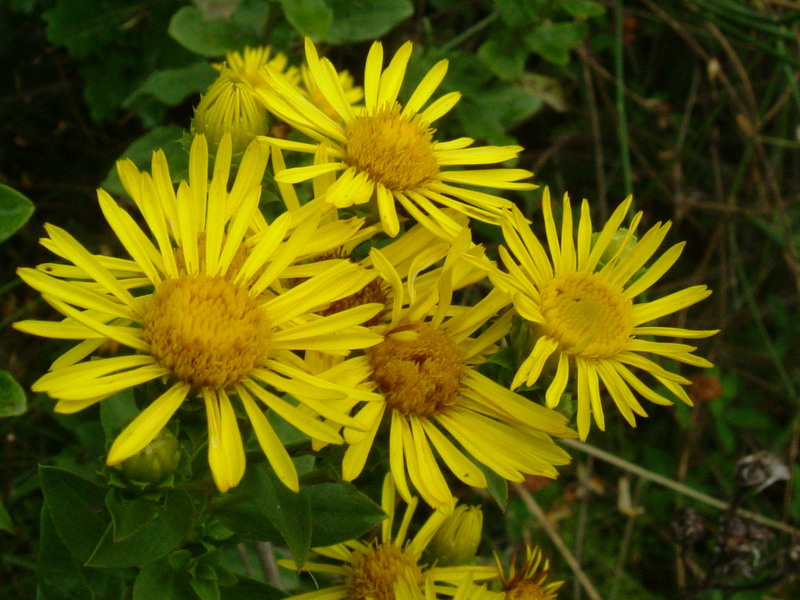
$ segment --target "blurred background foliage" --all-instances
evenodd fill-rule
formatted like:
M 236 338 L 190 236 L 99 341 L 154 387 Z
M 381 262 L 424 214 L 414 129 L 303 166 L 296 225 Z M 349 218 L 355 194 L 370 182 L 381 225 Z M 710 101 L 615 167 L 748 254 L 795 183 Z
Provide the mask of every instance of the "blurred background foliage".
M 694 379 L 695 409 L 654 407 L 635 431 L 616 420 L 604 435 L 594 431 L 589 443 L 646 471 L 773 518 L 784 528 L 735 528 L 724 512 L 579 450 L 558 482 L 531 481 L 512 489 L 504 518 L 495 504 L 476 495 L 489 514 L 481 554 L 531 540 L 542 545 L 552 564 L 551 578 L 566 579 L 560 598 L 590 598 L 542 527 L 542 512 L 602 598 L 797 598 L 799 491 L 800 377 L 796 358 L 800 352 L 800 235 L 800 3 L 792 0 L 688 0 L 683 2 L 564 0 L 139 0 L 6 0 L 0 7 L 0 180 L 0 214 L 9 236 L 30 216 L 28 224 L 0 244 L 0 345 L 0 594 L 3 598 L 34 598 L 37 560 L 49 560 L 54 573 L 66 577 L 75 567 L 57 562 L 57 549 L 39 547 L 42 494 L 37 465 L 82 465 L 101 452 L 98 415 L 90 409 L 72 417 L 52 414 L 52 401 L 25 391 L 59 351 L 59 343 L 23 337 L 8 326 L 24 316 L 50 317 L 48 307 L 15 279 L 14 268 L 50 260 L 37 242 L 45 221 L 64 226 L 95 251 L 111 251 L 94 192 L 99 185 L 120 192 L 112 171 L 115 160 L 124 154 L 143 166 L 158 146 L 180 161 L 180 140 L 200 95 L 216 75 L 210 63 L 245 45 L 268 44 L 300 63 L 303 36 L 312 36 L 339 68 L 348 68 L 359 84 L 368 45 L 379 37 L 390 50 L 409 38 L 416 44 L 407 85 L 414 85 L 432 64 L 446 56 L 451 66 L 440 92 L 461 91 L 464 99 L 440 125 L 443 137 L 469 136 L 490 144 L 518 143 L 526 148 L 519 162 L 557 195 L 588 198 L 601 218 L 632 189 L 646 226 L 672 219 L 671 241 L 687 240 L 684 256 L 656 294 L 706 282 L 715 293 L 676 325 L 723 330 L 703 347 L 717 369 Z M 737 491 L 734 475 L 740 458 L 765 449 L 784 458 L 794 476 L 759 493 Z M 706 535 L 676 543 L 674 528 L 686 527 L 686 507 Z M 479 233 L 488 245 L 499 241 L 496 229 L 480 225 Z M 538 192 L 524 196 L 528 215 L 537 212 Z M 104 597 L 130 597 L 130 589 L 108 588 Z M 55 590 L 40 590 L 43 598 L 60 597 Z M 13 190 L 32 200 L 31 209 Z

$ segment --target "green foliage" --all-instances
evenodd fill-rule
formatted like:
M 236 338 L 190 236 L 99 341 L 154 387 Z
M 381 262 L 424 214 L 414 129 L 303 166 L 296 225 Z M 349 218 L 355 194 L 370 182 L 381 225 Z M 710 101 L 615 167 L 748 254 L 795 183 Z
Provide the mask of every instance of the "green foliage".
M 271 9 L 268 3 L 257 0 L 243 0 L 229 18 L 207 19 L 198 6 L 184 6 L 175 13 L 169 23 L 169 34 L 184 47 L 197 55 L 214 58 L 222 56 L 228 51 L 237 49 L 249 44 L 257 44 Z
M 407 18 L 411 16 L 413 9 L 410 0 L 325 0 L 335 16 L 325 41 L 335 44 L 372 40 L 381 37 Z
M 353 485 L 346 482 L 339 483 L 325 483 L 303 486 L 301 492 L 308 502 L 312 518 L 312 546 L 327 546 L 358 538 L 387 517 L 382 509 Z
M 308 36 L 316 40 L 324 40 L 330 30 L 333 17 L 333 10 L 322 0 L 282 0 L 281 4 L 287 20 L 301 35 Z
M 14 534 L 15 530 L 13 524 L 13 522 L 7 510 L 0 501 L 0 531 L 5 531 Z
M 220 520 L 233 531 L 246 538 L 286 543 L 299 566 L 304 562 L 311 545 L 312 529 L 312 519 L 308 499 L 302 494 L 296 494 L 284 486 L 268 464 L 263 463 L 249 466 L 241 483 L 218 501 L 215 513 Z
M 604 3 L 591 0 L 429 0 L 255 0 L 143 2 L 139 0 L 13 0 L 0 10 L 7 69 L 0 108 L 7 133 L 0 142 L 3 169 L 0 187 L 0 231 L 4 325 L 23 318 L 53 319 L 46 304 L 19 286 L 12 268 L 42 262 L 33 227 L 22 228 L 37 206 L 36 218 L 88 234 L 95 252 L 114 253 L 116 243 L 96 227 L 92 192 L 99 184 L 119 199 L 126 196 L 112 162 L 125 157 L 148 171 L 153 150 L 164 149 L 175 181 L 187 174 L 186 138 L 193 105 L 217 74 L 209 64 L 246 45 L 269 44 L 299 65 L 303 35 L 323 43 L 319 51 L 362 83 L 365 43 L 381 37 L 388 55 L 407 38 L 415 41 L 402 98 L 438 60 L 449 60 L 449 73 L 432 99 L 455 90 L 463 95 L 455 110 L 436 124 L 440 138 L 467 136 L 489 144 L 524 144 L 520 167 L 538 169 L 537 182 L 589 199 L 592 215 L 605 216 L 623 190 L 619 156 L 630 148 L 637 202 L 650 222 L 673 220 L 668 240 L 689 242 L 670 276 L 674 282 L 706 282 L 716 291 L 707 308 L 684 318 L 726 332 L 710 340 L 688 340 L 709 350 L 722 391 L 717 397 L 671 408 L 642 403 L 650 416 L 631 430 L 608 410 L 607 431 L 593 431 L 588 442 L 651 472 L 728 501 L 734 496 L 733 471 L 738 457 L 764 448 L 788 457 L 797 440 L 799 321 L 797 306 L 797 119 L 800 109 L 795 43 L 797 18 L 779 3 L 739 3 L 722 0 L 625 8 L 623 37 L 616 37 Z M 245 440 L 249 465 L 240 486 L 218 495 L 208 473 L 205 416 L 185 405 L 170 428 L 182 439 L 179 473 L 157 484 L 137 485 L 102 463 L 109 444 L 152 397 L 123 392 L 75 415 L 52 415 L 52 401 L 23 391 L 35 379 L 66 346 L 19 341 L 18 333 L 7 329 L 2 337 L 7 370 L 0 370 L 0 546 L 0 596 L 80 600 L 87 598 L 277 600 L 287 594 L 231 562 L 240 548 L 269 540 L 300 563 L 310 560 L 309 548 L 361 537 L 383 521 L 376 476 L 387 457 L 376 450 L 356 485 L 340 482 L 341 447 L 311 454 L 309 438 L 270 412 L 266 413 L 302 474 L 299 494 L 286 489 L 263 459 L 252 435 Z M 709 523 L 717 523 L 720 511 L 631 476 L 633 503 L 644 511 L 634 516 L 620 511 L 620 469 L 572 450 L 573 462 L 556 481 L 525 483 L 605 598 L 667 598 L 679 593 L 696 597 L 746 599 L 796 596 L 790 573 L 770 591 L 770 577 L 790 536 L 775 532 L 775 545 L 763 553 L 763 580 L 714 575 L 727 591 L 703 589 L 692 573 L 713 561 L 713 540 L 688 550 L 671 541 L 669 524 L 679 505 L 699 507 Z M 548 580 L 567 580 L 563 596 L 574 579 L 512 486 L 487 468 L 488 496 L 458 487 L 464 501 L 485 503 L 487 514 L 481 558 L 532 542 L 542 544 L 551 564 Z M 781 484 L 738 498 L 746 509 L 787 522 L 793 528 L 800 519 L 800 467 L 794 463 L 791 494 Z M 507 345 L 480 369 L 507 384 L 536 332 L 516 327 Z M 618 143 L 617 80 L 627 109 L 628 139 Z M 674 561 L 692 551 L 686 589 L 677 590 Z M 529 216 L 538 213 L 539 192 L 512 196 Z M 492 225 L 475 227 L 492 252 L 502 237 Z M 537 385 L 522 392 L 537 401 L 553 374 L 548 365 Z M 557 409 L 572 418 L 576 403 L 569 387 Z M 669 286 L 648 291 L 653 300 L 673 291 Z M 266 180 L 263 201 L 273 197 L 274 182 Z M 614 47 L 622 53 L 622 71 L 616 71 Z M 28 47 L 18 65 L 17 46 Z
M 5 185 L 0 184 L 0 243 L 6 240 L 24 225 L 33 213 L 34 209 L 34 205 L 27 197 L 15 190 Z
M 22 414 L 26 411 L 27 399 L 26 395 L 23 389 L 10 373 L 0 369 L 0 418 L 17 416 Z

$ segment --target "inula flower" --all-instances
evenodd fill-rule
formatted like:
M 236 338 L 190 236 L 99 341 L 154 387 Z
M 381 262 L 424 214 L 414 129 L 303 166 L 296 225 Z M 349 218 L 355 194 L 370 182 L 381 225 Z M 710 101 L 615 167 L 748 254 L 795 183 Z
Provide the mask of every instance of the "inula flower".
M 130 259 L 93 255 L 64 230 L 49 224 L 42 245 L 71 264 L 46 264 L 17 271 L 22 279 L 42 293 L 44 299 L 67 318 L 59 322 L 23 320 L 14 326 L 34 335 L 81 341 L 55 361 L 49 371 L 32 386 L 58 400 L 56 412 L 77 412 L 121 391 L 151 381 L 164 381 L 167 387 L 116 438 L 106 460 L 112 466 L 139 452 L 152 440 L 185 402 L 202 402 L 208 422 L 208 456 L 213 478 L 222 492 L 237 484 L 245 470 L 245 457 L 233 400 L 237 399 L 248 416 L 260 444 L 282 481 L 291 489 L 299 489 L 294 465 L 266 418 L 259 403 L 309 435 L 340 444 L 340 433 L 317 418 L 317 413 L 338 424 L 359 428 L 355 421 L 330 409 L 327 403 L 347 396 L 347 390 L 304 372 L 294 351 L 313 349 L 344 354 L 376 343 L 382 338 L 359 325 L 384 308 L 378 304 L 364 305 L 324 318 L 313 313 L 315 307 L 354 293 L 374 276 L 348 261 L 330 261 L 325 269 L 284 292 L 280 280 L 320 229 L 313 218 L 290 230 L 290 215 L 284 215 L 251 237 L 247 236 L 260 199 L 260 184 L 269 154 L 267 146 L 254 141 L 245 153 L 229 192 L 228 183 L 232 153 L 230 136 L 222 137 L 209 183 L 207 146 L 204 136 L 196 136 L 191 149 L 188 181 L 182 181 L 175 193 L 163 151 L 154 153 L 151 174 L 139 172 L 130 160 L 118 163 L 120 178 L 142 216 L 150 235 L 102 189 L 98 193 L 101 210 Z M 88 356 L 110 339 L 131 350 L 131 354 L 92 360 Z M 314 411 L 311 415 L 269 390 L 289 394 Z
M 542 563 L 542 553 L 540 548 L 527 545 L 526 550 L 526 560 L 520 565 L 516 565 L 516 557 L 512 557 L 512 563 L 507 573 L 504 573 L 499 559 L 495 553 L 503 590 L 495 596 L 493 600 L 556 600 L 557 592 L 563 585 L 563 581 L 545 583 L 549 569 L 549 561 L 545 559 Z
M 466 266 L 484 273 L 460 258 L 463 253 L 482 256 L 482 248 L 470 245 L 469 232 L 465 229 L 455 242 L 435 281 L 426 281 L 423 287 L 416 284 L 423 276 L 411 276 L 405 290 L 400 276 L 380 250 L 373 248 L 370 254 L 373 264 L 390 288 L 391 306 L 382 326 L 373 328 L 383 333 L 385 340 L 369 349 L 365 356 L 351 358 L 320 375 L 376 392 L 380 400 L 367 402 L 356 412 L 357 421 L 370 428 L 365 432 L 346 427 L 344 434 L 347 445 L 341 472 L 345 480 L 354 480 L 361 472 L 384 419 L 389 425 L 389 464 L 400 495 L 409 502 L 412 496 L 406 474 L 422 498 L 433 507 L 446 511 L 453 498 L 438 462 L 439 458 L 457 478 L 466 484 L 486 488 L 486 479 L 476 461 L 509 480 L 523 481 L 525 473 L 557 477 L 555 466 L 568 464 L 570 456 L 553 442 L 549 436 L 574 437 L 564 416 L 517 395 L 479 372 L 477 368 L 496 348 L 496 343 L 507 333 L 511 319 L 510 311 L 474 338 L 473 334 L 495 317 L 510 302 L 503 292 L 493 291 L 472 307 L 452 305 L 454 273 Z
M 467 170 L 458 167 L 504 162 L 517 156 L 522 147 L 470 147 L 474 141 L 466 137 L 444 142 L 436 141 L 431 124 L 452 109 L 461 96 L 456 92 L 446 94 L 424 108 L 446 74 L 448 62 L 443 59 L 426 74 L 405 105 L 397 100 L 412 49 L 410 42 L 403 45 L 384 71 L 382 45 L 377 41 L 368 53 L 364 77 L 364 109 L 353 109 L 336 70 L 328 59 L 320 59 L 313 44 L 306 39 L 306 57 L 310 79 L 335 112 L 337 117 L 331 118 L 300 93 L 290 82 L 277 75 L 270 80 L 272 88 L 255 92 L 267 109 L 316 141 L 330 143 L 326 162 L 315 161 L 311 166 L 288 169 L 278 176 L 277 180 L 294 183 L 329 174 L 337 174 L 335 181 L 327 190 L 325 199 L 339 208 L 375 201 L 385 233 L 394 238 L 400 232 L 398 204 L 415 220 L 445 238 L 453 238 L 462 228 L 442 211 L 441 207 L 452 207 L 475 219 L 497 223 L 502 209 L 512 205 L 509 200 L 461 186 L 476 186 L 501 189 L 532 189 L 533 184 L 519 182 L 533 174 L 523 169 L 500 168 Z M 316 154 L 318 145 L 270 138 L 269 142 L 285 149 Z
M 568 196 L 564 197 L 560 237 L 553 215 L 549 193 L 546 189 L 542 205 L 549 255 L 529 227 L 523 215 L 516 208 L 503 223 L 503 233 L 508 249 L 501 247 L 500 255 L 507 272 L 490 274 L 494 283 L 509 294 L 519 315 L 528 322 L 538 339 L 516 374 L 511 387 L 536 384 L 547 362 L 555 364 L 555 374 L 545 395 L 547 407 L 558 405 L 572 372 L 577 380 L 577 424 L 581 440 L 588 436 L 592 414 L 599 428 L 604 429 L 604 414 L 601 402 L 600 381 L 604 385 L 618 409 L 631 426 L 635 426 L 635 415 L 647 416 L 633 391 L 654 403 L 668 405 L 673 403 L 643 382 L 629 367 L 645 371 L 677 398 L 691 405 L 691 401 L 682 386 L 689 384 L 689 380 L 666 369 L 644 355 L 651 354 L 699 367 L 710 367 L 710 362 L 692 353 L 697 349 L 691 345 L 647 340 L 651 336 L 701 338 L 713 335 L 717 330 L 696 330 L 650 325 L 653 321 L 699 302 L 711 294 L 705 285 L 692 286 L 655 300 L 636 303 L 635 299 L 659 280 L 677 260 L 685 244 L 680 242 L 661 254 L 650 266 L 645 267 L 666 237 L 670 224 L 657 223 L 634 244 L 630 244 L 642 215 L 637 212 L 623 239 L 616 239 L 614 255 L 603 258 L 630 208 L 631 198 L 626 199 L 615 211 L 597 236 L 593 236 L 588 204 L 584 199 L 575 242 L 572 211 Z
M 445 586 L 452 590 L 450 596 L 460 590 L 461 598 L 465 597 L 472 580 L 481 580 L 496 577 L 498 571 L 493 567 L 471 566 L 441 566 L 425 563 L 422 558 L 424 551 L 445 519 L 444 513 L 435 510 L 412 538 L 407 534 L 418 503 L 418 498 L 412 498 L 396 530 L 395 525 L 396 491 L 391 475 L 387 474 L 383 484 L 381 505 L 388 518 L 381 522 L 381 536 L 368 542 L 353 540 L 331 546 L 312 549 L 316 554 L 342 564 L 306 562 L 302 565 L 304 570 L 335 575 L 339 580 L 332 586 L 293 596 L 291 600 L 414 600 L 421 597 L 428 598 L 424 590 L 434 584 L 441 589 Z M 296 562 L 282 559 L 278 564 L 297 570 Z

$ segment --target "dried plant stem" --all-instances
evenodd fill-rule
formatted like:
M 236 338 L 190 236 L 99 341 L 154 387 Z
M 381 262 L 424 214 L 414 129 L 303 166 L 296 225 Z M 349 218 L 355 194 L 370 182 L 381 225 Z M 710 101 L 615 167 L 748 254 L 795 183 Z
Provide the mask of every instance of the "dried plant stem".
M 602 598 L 584 572 L 576 559 L 557 532 L 554 527 L 541 508 L 528 491 L 522 485 L 513 482 L 511 485 L 528 509 L 534 516 L 573 572 L 587 594 L 593 600 L 602 600 Z
M 280 589 L 280 578 L 271 543 L 258 541 L 256 544 L 263 572 L 268 583 Z
M 591 455 L 600 460 L 607 462 L 643 478 L 704 503 L 722 510 L 727 510 L 732 506 L 728 503 L 689 487 L 679 482 L 657 474 L 591 445 L 575 440 L 562 440 L 563 444 Z M 736 509 L 737 513 L 765 525 L 794 535 L 800 534 L 800 530 L 781 522 L 744 509 Z

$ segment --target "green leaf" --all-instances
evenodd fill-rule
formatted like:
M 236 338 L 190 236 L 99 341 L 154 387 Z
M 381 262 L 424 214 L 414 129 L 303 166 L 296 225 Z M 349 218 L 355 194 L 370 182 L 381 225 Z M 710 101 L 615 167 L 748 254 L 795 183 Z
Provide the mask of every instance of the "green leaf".
M 169 24 L 168 33 L 183 46 L 198 55 L 208 57 L 218 57 L 247 45 L 257 45 L 264 28 L 269 10 L 269 3 L 256 0 L 244 0 L 230 19 L 221 19 L 207 20 L 197 6 L 184 6 L 174 14 Z
M 506 509 L 508 502 L 508 485 L 506 480 L 492 470 L 481 463 L 474 461 L 484 474 L 487 481 L 487 488 L 489 493 L 502 510 Z
M 188 156 L 181 145 L 182 129 L 175 125 L 155 128 L 132 143 L 119 158 L 130 158 L 140 170 L 149 170 L 153 151 L 157 149 L 163 149 L 166 155 L 173 181 L 182 173 L 185 173 L 188 167 Z M 109 193 L 116 196 L 126 196 L 126 193 L 120 181 L 115 167 L 113 167 L 101 185 Z
M 586 30 L 585 26 L 581 23 L 560 23 L 544 22 L 525 37 L 529 48 L 550 62 L 561 65 L 565 65 L 570 61 L 569 51 L 578 46 L 583 40 Z
M 326 41 L 336 44 L 377 39 L 413 14 L 413 6 L 409 0 L 328 0 L 327 2 L 333 11 L 334 19 L 331 25 Z
M 119 37 L 124 25 L 132 20 L 142 8 L 138 3 L 122 2 L 114 0 L 70 0 L 57 2 L 55 7 L 43 13 L 43 17 L 48 22 L 47 37 L 53 44 L 66 46 L 74 58 L 85 58 Z
M 215 579 L 206 579 L 194 578 L 189 582 L 192 588 L 200 600 L 219 600 L 220 598 L 219 586 Z
M 110 516 L 105 506 L 105 489 L 67 470 L 56 467 L 41 465 L 39 469 L 39 478 L 46 505 L 56 530 L 68 549 L 81 563 L 85 563 L 91 555 L 110 523 Z
M 39 552 L 36 570 L 37 600 L 95 600 L 101 597 L 120 597 L 112 593 L 106 594 L 109 584 L 102 572 L 83 568 L 64 544 L 54 524 L 46 505 L 43 505 L 41 515 Z
M 312 518 L 312 546 L 327 546 L 357 538 L 387 517 L 384 511 L 368 497 L 360 492 L 351 483 L 321 483 L 302 487 L 301 493 L 309 502 Z
M 8 512 L 1 501 L 0 504 L 0 531 L 6 531 L 12 534 L 16 533 L 15 532 L 12 520 Z
M 248 467 L 242 482 L 235 489 L 219 499 L 216 515 L 225 525 L 245 538 L 275 541 L 274 533 L 278 532 L 289 548 L 296 562 L 302 566 L 310 547 L 311 537 L 311 514 L 308 501 L 304 495 L 294 493 L 283 485 L 268 464 L 260 463 Z
M 488 88 L 484 88 L 483 93 L 464 98 L 456 107 L 456 115 L 466 135 L 473 138 L 485 140 L 491 144 L 505 144 L 514 141 L 506 132 L 509 127 L 535 113 L 542 105 L 541 99 L 529 93 L 520 86 L 505 85 Z
M 539 98 L 550 107 L 559 112 L 564 112 L 566 109 L 566 102 L 564 89 L 560 80 L 556 78 L 534 73 L 525 72 L 519 77 L 519 84 L 525 91 L 531 95 Z
M 145 565 L 140 570 L 133 585 L 133 600 L 151 600 L 155 599 L 162 600 L 192 600 L 196 597 L 192 590 L 188 573 L 175 571 L 169 566 L 168 561 L 164 560 Z
M 519 76 L 523 71 L 529 51 L 516 31 L 505 28 L 499 28 L 494 30 L 491 36 L 478 50 L 477 55 L 495 75 L 504 80 L 510 80 Z
M 604 14 L 606 10 L 602 4 L 593 0 L 561 0 L 560 7 L 573 16 L 579 18 L 587 18 L 599 16 Z
M 110 397 L 104 400 L 100 404 L 100 417 L 107 444 L 111 444 L 118 433 L 140 413 L 135 403 L 133 390 L 129 388 Z
M 167 105 L 174 106 L 179 104 L 190 95 L 204 92 L 216 79 L 218 72 L 206 61 L 200 61 L 186 67 L 175 69 L 166 69 L 153 72 L 123 103 L 124 107 L 135 106 L 137 102 L 153 97 Z
M 330 29 L 333 18 L 333 11 L 327 6 L 323 0 L 282 0 L 281 3 L 287 20 L 301 35 L 310 37 L 316 40 L 324 40 Z
M 150 511 L 143 503 L 148 501 L 143 499 L 124 502 L 120 502 L 111 495 L 110 507 L 114 522 L 108 526 L 94 553 L 87 562 L 88 566 L 105 568 L 141 566 L 156 561 L 178 546 L 192 530 L 192 501 L 190 495 L 182 490 L 171 490 L 165 493 L 164 504 L 156 505 Z
M 0 184 L 0 243 L 7 239 L 24 225 L 33 213 L 34 207 L 31 201 L 25 196 L 19 192 L 8 186 Z
M 234 585 L 220 588 L 220 594 L 221 600 L 279 600 L 286 597 L 288 594 L 268 584 L 252 579 L 245 577 L 239 577 L 237 581 Z
M 5 417 L 17 416 L 25 413 L 27 399 L 24 390 L 11 374 L 4 370 L 0 370 L 0 418 Z

